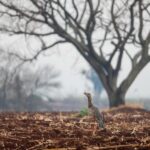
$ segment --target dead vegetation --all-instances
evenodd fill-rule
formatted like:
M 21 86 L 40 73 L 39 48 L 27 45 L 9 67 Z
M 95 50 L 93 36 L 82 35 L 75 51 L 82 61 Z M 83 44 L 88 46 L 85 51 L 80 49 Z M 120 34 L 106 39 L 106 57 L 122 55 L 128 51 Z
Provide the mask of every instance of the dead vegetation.
M 93 133 L 93 129 L 94 123 L 91 117 L 82 117 L 84 118 L 77 117 L 76 113 L 13 113 L 0 113 L 0 149 L 11 150 L 45 150 L 56 149 L 63 150 L 67 149 L 71 150 L 76 149 L 80 150 L 88 149 L 95 150 L 93 149 L 108 150 L 112 149 L 123 150 L 129 149 L 138 150 L 146 150 L 150 149 L 150 112 L 144 110 L 140 108 L 126 107 L 121 107 L 113 109 L 104 112 L 105 116 L 106 129 L 97 129 L 95 133 Z

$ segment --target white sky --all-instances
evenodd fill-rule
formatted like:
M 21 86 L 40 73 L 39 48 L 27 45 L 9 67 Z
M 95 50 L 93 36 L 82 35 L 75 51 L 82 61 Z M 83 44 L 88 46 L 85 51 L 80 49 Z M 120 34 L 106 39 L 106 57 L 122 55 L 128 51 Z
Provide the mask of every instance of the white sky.
M 91 91 L 92 93 L 92 84 L 80 73 L 82 69 L 86 70 L 90 69 L 88 64 L 79 54 L 72 46 L 68 45 L 67 46 L 59 45 L 61 46 L 56 46 L 55 50 L 49 50 L 46 56 L 43 56 L 43 55 L 38 58 L 38 62 L 40 66 L 44 65 L 45 64 L 49 64 L 55 67 L 56 71 L 59 71 L 61 74 L 59 78 L 59 82 L 60 81 L 62 86 L 60 90 L 56 92 L 56 93 L 60 92 L 58 96 L 62 98 L 66 97 L 70 95 L 80 96 L 82 97 L 84 91 Z M 135 99 L 149 98 L 150 96 L 149 86 L 150 70 L 150 64 L 144 68 L 130 88 L 127 94 L 127 98 L 132 97 L 137 98 Z M 11 48 L 25 50 L 26 45 L 22 41 L 22 44 L 18 44 L 16 43 L 20 43 L 20 38 L 9 38 L 0 36 L 0 40 L 1 40 L 0 46 L 7 49 Z M 125 60 L 123 65 L 124 69 L 123 68 L 121 72 L 121 76 L 120 81 L 125 76 L 129 67 L 129 63 Z M 105 98 L 105 92 L 103 92 L 101 96 Z M 31 43 L 30 42 L 30 46 L 32 47 Z M 48 57 L 47 55 L 48 53 L 49 55 Z
M 42 56 L 39 57 L 38 60 L 39 65 L 41 66 L 45 64 L 49 64 L 55 67 L 56 71 L 60 71 L 61 75 L 60 75 L 59 79 L 62 85 L 62 88 L 57 92 L 59 92 L 58 96 L 61 97 L 66 97 L 69 95 L 79 95 L 77 96 L 83 95 L 84 90 L 85 91 L 92 91 L 92 84 L 80 73 L 82 69 L 88 70 L 89 67 L 87 62 L 80 56 L 78 52 L 76 52 L 72 46 L 65 46 L 61 45 L 63 46 L 56 46 L 55 50 L 49 51 L 49 56 L 44 57 Z M 127 94 L 127 97 L 133 97 L 138 99 L 145 98 L 149 98 L 150 96 L 149 84 L 150 72 L 150 65 L 149 63 L 139 75 L 136 79 L 135 81 L 130 88 Z M 35 43 L 34 41 L 26 46 L 26 45 L 19 37 L 13 38 L 15 37 L 8 38 L 7 36 L 1 35 L 0 36 L 0 47 L 8 49 L 19 50 L 22 54 L 27 48 L 34 49 L 34 47 L 38 47 L 38 43 Z M 125 59 L 122 70 L 121 69 L 120 77 L 119 81 L 120 81 L 125 77 L 128 72 L 129 64 L 129 62 Z M 106 95 L 103 91 L 102 96 Z
M 86 80 L 86 78 L 82 75 L 80 73 L 81 70 L 84 69 L 88 70 L 89 66 L 87 62 L 80 56 L 78 52 L 76 52 L 73 48 L 72 50 L 66 47 L 66 49 L 59 48 L 57 49 L 57 53 L 51 56 L 46 58 L 50 64 L 55 65 L 55 67 L 59 70 L 61 70 L 61 78 L 60 78 L 64 88 L 62 92 L 63 95 L 79 94 L 80 95 L 85 91 L 87 90 L 92 91 L 92 86 L 90 82 Z M 127 94 L 127 98 L 133 98 L 131 97 L 138 99 L 145 98 L 149 98 L 150 96 L 149 86 L 150 70 L 150 64 L 146 66 L 136 79 L 130 88 Z M 130 67 L 128 62 L 125 60 L 123 65 L 124 69 L 122 69 L 121 74 L 120 80 L 126 76 L 126 74 L 128 71 L 127 69 Z M 103 96 L 105 96 L 106 95 L 104 91 L 102 95 Z M 46 57 L 42 58 L 45 62 L 45 58 Z

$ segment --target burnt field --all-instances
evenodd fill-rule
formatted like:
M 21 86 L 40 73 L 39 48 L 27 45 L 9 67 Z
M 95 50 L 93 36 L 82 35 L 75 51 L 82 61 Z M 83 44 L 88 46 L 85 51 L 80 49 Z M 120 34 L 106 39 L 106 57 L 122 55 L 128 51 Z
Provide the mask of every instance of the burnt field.
M 100 149 L 101 150 L 146 150 L 150 149 L 150 112 L 144 110 L 140 108 L 128 107 L 126 106 L 112 109 L 104 112 L 105 120 L 105 129 L 98 129 L 94 130 L 95 125 L 96 125 L 92 117 L 79 117 L 78 113 L 73 112 L 63 113 L 0 113 L 0 150 L 48 150 L 52 149 L 65 150 L 65 149 L 72 150 L 76 149 L 78 150 L 83 149 L 96 150 Z

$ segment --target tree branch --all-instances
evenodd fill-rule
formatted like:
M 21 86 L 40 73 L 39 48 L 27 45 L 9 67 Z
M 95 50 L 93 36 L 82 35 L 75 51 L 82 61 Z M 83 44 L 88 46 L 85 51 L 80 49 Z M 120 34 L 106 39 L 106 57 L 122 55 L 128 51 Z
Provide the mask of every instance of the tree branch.
M 61 40 L 63 41 L 57 41 L 52 44 L 51 44 L 48 46 L 47 47 L 43 41 L 40 42 L 42 42 L 42 46 L 41 50 L 38 51 L 33 57 L 29 58 L 22 57 L 18 54 L 10 52 L 9 51 L 9 55 L 15 56 L 16 57 L 22 61 L 26 62 L 30 61 L 28 62 L 31 62 L 37 59 L 40 54 L 45 51 L 49 49 L 54 47 L 55 46 L 59 44 L 63 44 L 66 43 L 66 40 Z

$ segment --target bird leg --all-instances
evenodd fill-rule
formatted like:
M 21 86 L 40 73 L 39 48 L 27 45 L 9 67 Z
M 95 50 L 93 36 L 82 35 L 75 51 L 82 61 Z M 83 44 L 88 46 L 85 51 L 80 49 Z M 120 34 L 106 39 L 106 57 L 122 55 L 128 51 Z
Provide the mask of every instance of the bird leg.
M 94 125 L 94 126 L 93 130 L 92 135 L 95 135 L 97 128 L 97 122 L 95 120 Z
M 94 122 L 94 126 L 92 135 L 95 135 L 97 126 L 96 126 Z

